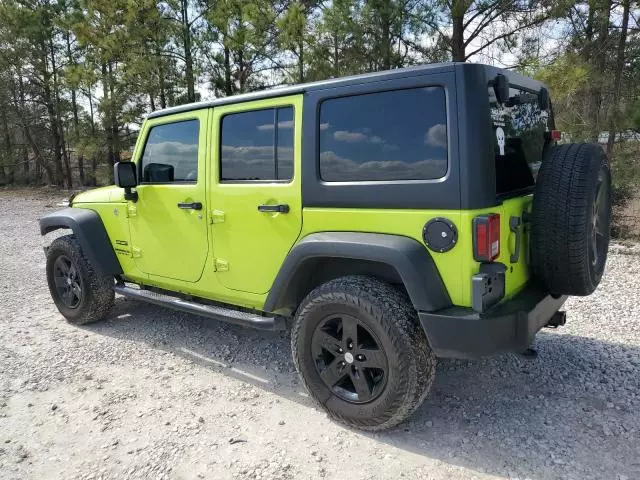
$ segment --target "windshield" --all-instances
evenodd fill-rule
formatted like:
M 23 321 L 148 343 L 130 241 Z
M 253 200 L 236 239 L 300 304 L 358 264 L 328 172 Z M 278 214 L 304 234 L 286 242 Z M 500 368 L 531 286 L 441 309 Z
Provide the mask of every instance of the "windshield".
M 499 196 L 531 189 L 535 184 L 536 177 L 542 161 L 550 127 L 549 111 L 539 108 L 536 94 L 511 86 L 509 101 L 502 104 L 497 102 L 494 90 L 492 86 L 488 87 L 495 156 L 497 192 Z

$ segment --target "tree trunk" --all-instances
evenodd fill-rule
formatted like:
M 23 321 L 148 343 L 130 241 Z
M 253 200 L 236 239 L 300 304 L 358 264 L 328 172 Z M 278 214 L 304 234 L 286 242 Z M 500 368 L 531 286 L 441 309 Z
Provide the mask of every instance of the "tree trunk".
M 79 123 L 76 88 L 72 85 L 71 90 L 72 109 L 74 130 L 74 140 L 77 144 L 79 140 Z M 83 156 L 78 154 L 78 171 L 80 183 L 83 187 L 85 184 L 85 180 Z M 71 47 L 70 35 L 68 31 L 65 35 L 66 39 L 67 53 L 68 60 L 73 66 L 77 65 L 73 57 Z
M 238 79 L 239 93 L 245 93 L 246 73 L 246 68 L 244 62 L 244 57 L 242 47 L 237 51 Z
M 304 39 L 301 37 L 299 44 L 299 52 L 298 75 L 298 82 L 303 84 L 304 80 L 304 57 L 305 53 L 304 48 Z
M 160 106 L 163 110 L 167 107 L 166 96 L 166 88 L 164 75 L 164 60 L 161 55 L 160 49 L 156 49 L 156 53 L 158 64 L 159 96 L 160 102 Z
M 338 78 L 340 75 L 340 67 L 339 48 L 338 33 L 334 31 L 333 40 L 333 74 L 334 78 Z
M 191 27 L 189 23 L 188 10 L 188 0 L 181 0 L 182 14 L 182 32 L 184 48 L 185 68 L 185 77 L 187 85 L 187 98 L 188 102 L 195 102 L 195 82 L 193 68 L 193 59 L 191 49 L 192 38 L 191 37 Z
M 224 76 L 225 74 L 224 90 L 225 96 L 231 96 L 233 93 L 233 87 L 231 78 L 232 76 L 230 61 L 230 50 L 226 45 L 224 48 Z
M 51 133 L 53 142 L 54 164 L 55 171 L 54 184 L 61 186 L 64 184 L 64 174 L 62 164 L 62 148 L 56 113 L 51 90 L 51 74 L 48 67 L 47 50 L 43 40 L 40 45 L 40 60 L 42 71 L 42 94 L 51 127 Z
M 95 133 L 94 111 L 92 97 L 92 92 L 90 87 L 87 95 L 89 104 L 90 112 L 90 118 L 91 134 L 94 139 L 96 131 Z M 97 186 L 97 164 L 96 155 L 94 152 L 91 157 L 91 177 L 89 181 L 90 186 Z
M 105 102 L 107 107 L 104 112 L 104 121 L 103 123 L 105 131 L 107 150 L 107 157 L 108 163 L 112 168 L 115 163 L 115 156 L 113 135 L 113 131 L 111 123 L 112 116 L 111 111 L 113 109 L 112 100 L 110 97 L 110 90 L 108 71 L 106 63 L 102 63 L 101 67 L 103 91 L 103 97 L 102 101 Z
M 37 144 L 34 140 L 30 132 L 29 128 L 24 121 L 24 117 L 22 120 L 22 126 L 24 131 L 25 137 L 31 146 L 33 151 L 35 160 L 38 165 L 45 171 L 49 184 L 53 184 L 55 181 L 54 173 L 50 166 L 43 157 Z
M 115 163 L 120 161 L 120 143 L 119 128 L 116 109 L 113 103 L 115 96 L 115 83 L 113 77 L 112 63 L 110 61 L 108 64 L 109 82 L 110 96 L 112 103 L 112 107 L 110 110 L 111 115 L 110 119 L 112 134 L 113 147 L 114 155 L 111 167 L 115 166 Z M 113 168 L 110 168 L 110 181 L 113 182 Z
M 5 109 L 1 109 L 2 113 L 3 130 L 4 130 L 5 155 L 4 159 L 9 161 L 9 168 L 11 179 L 9 183 L 13 183 L 13 176 L 14 160 L 12 140 Z M 0 175 L 0 180 L 4 179 L 5 175 L 3 166 L 0 170 L 2 171 Z
M 391 33 L 390 24 L 391 20 L 390 15 L 390 2 L 386 1 L 381 12 L 382 32 L 382 43 L 382 70 L 389 70 L 391 67 L 391 53 L 392 49 L 391 44 Z
M 55 55 L 54 45 L 52 35 L 49 38 L 49 50 L 51 62 L 51 69 L 53 84 L 53 88 L 55 112 L 55 124 L 54 128 L 58 130 L 58 136 L 64 164 L 66 185 L 68 190 L 72 188 L 72 174 L 70 164 L 69 153 L 66 147 L 64 132 L 64 130 L 61 119 L 61 112 L 58 81 L 58 73 Z
M 622 78 L 625 60 L 625 50 L 626 46 L 630 11 L 630 0 L 623 0 L 623 14 L 619 40 L 617 49 L 616 68 L 614 74 L 614 86 L 612 107 L 609 117 L 609 134 L 607 144 L 607 153 L 610 160 L 615 140 L 616 130 L 616 126 L 619 114 L 619 105 L 621 92 Z
M 591 131 L 590 136 L 593 141 L 597 141 L 602 126 L 601 111 L 604 84 L 607 77 L 606 66 L 608 43 L 609 26 L 611 7 L 611 0 L 604 0 L 600 3 L 601 11 L 593 13 L 598 27 L 598 34 L 594 50 L 593 59 L 593 67 L 592 90 L 589 101 L 589 118 L 591 126 Z
M 452 35 L 451 42 L 452 60 L 455 62 L 465 62 L 466 60 L 465 44 L 464 39 L 464 12 L 458 12 L 458 2 L 457 0 L 452 11 Z
M 26 141 L 22 140 L 21 144 L 20 153 L 18 156 L 18 146 L 20 143 L 16 137 L 15 132 L 10 136 L 14 139 L 14 144 L 11 152 L 7 152 L 10 158 L 20 158 L 18 163 L 22 163 L 23 170 L 22 172 L 24 181 L 27 185 L 30 181 L 30 173 L 28 153 L 25 147 Z M 11 92 L 13 105 L 18 106 L 23 112 L 25 107 L 24 84 L 23 79 L 20 71 L 18 70 L 18 75 L 17 90 L 15 79 L 12 75 L 11 82 Z

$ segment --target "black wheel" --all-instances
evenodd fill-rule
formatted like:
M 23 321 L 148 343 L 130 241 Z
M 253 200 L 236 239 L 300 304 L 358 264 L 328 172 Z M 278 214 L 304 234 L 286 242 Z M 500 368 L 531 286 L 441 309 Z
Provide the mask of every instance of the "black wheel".
M 531 249 L 533 269 L 539 280 L 554 294 L 583 296 L 591 294 L 599 284 L 605 267 L 610 235 L 611 209 L 611 179 L 609 167 L 603 151 L 597 144 L 568 144 L 553 147 L 543 161 L 537 179 L 533 203 L 531 226 Z
M 415 310 L 404 292 L 380 280 L 362 276 L 349 276 L 333 280 L 316 288 L 303 301 L 298 309 L 292 331 L 292 349 L 294 362 L 309 392 L 332 417 L 350 426 L 366 430 L 384 430 L 397 425 L 414 412 L 426 396 L 434 380 L 436 360 L 418 320 Z
M 56 238 L 47 250 L 47 278 L 50 292 L 56 306 L 60 312 L 69 322 L 77 324 L 85 324 L 100 320 L 106 316 L 114 302 L 113 277 L 99 273 L 86 259 L 76 238 L 72 235 Z

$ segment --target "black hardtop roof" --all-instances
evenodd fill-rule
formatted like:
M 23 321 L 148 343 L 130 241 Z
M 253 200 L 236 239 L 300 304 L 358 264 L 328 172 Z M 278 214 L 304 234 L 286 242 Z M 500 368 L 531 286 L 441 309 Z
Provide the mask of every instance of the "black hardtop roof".
M 147 118 L 153 118 L 212 107 L 249 101 L 273 98 L 340 86 L 380 81 L 401 77 L 417 76 L 424 74 L 441 73 L 454 71 L 456 67 L 484 68 L 491 72 L 491 76 L 501 72 L 506 74 L 512 83 L 529 84 L 538 82 L 520 75 L 513 71 L 508 71 L 492 66 L 480 64 L 449 62 L 445 63 L 427 64 L 390 70 L 369 73 L 320 81 L 273 88 L 265 90 L 219 98 L 211 100 L 186 104 L 154 111 Z

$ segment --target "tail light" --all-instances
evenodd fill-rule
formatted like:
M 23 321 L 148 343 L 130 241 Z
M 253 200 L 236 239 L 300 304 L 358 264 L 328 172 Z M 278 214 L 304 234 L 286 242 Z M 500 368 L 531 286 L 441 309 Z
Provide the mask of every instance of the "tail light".
M 500 214 L 487 214 L 478 216 L 473 219 L 473 251 L 474 259 L 479 262 L 492 262 L 500 255 Z

